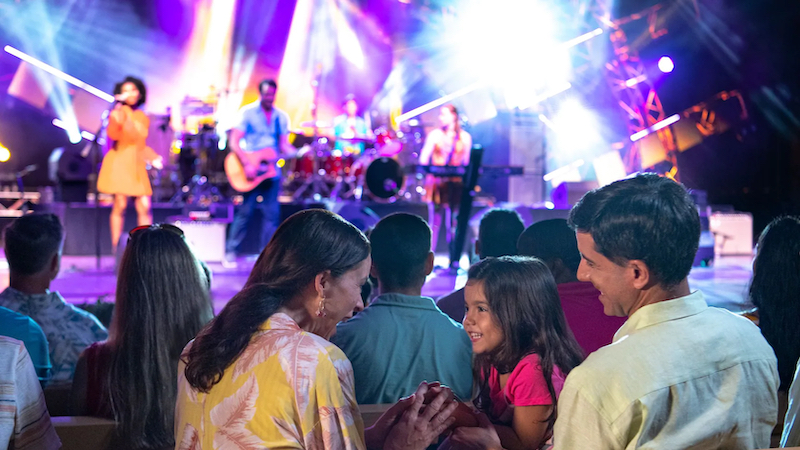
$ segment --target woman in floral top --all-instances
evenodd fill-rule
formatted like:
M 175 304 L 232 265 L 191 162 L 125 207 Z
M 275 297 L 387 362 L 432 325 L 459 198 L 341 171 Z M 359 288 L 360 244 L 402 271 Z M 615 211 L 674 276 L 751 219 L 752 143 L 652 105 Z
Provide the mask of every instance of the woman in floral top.
M 361 286 L 366 282 L 371 266 L 369 242 L 360 231 L 337 215 L 323 210 L 306 210 L 293 215 L 282 224 L 260 256 L 245 286 L 184 351 L 179 371 L 179 388 L 175 419 L 176 449 L 222 448 L 294 448 L 325 449 L 406 448 L 423 449 L 454 421 L 450 416 L 456 405 L 448 389 L 423 383 L 414 395 L 400 401 L 386 412 L 371 428 L 365 431 L 354 395 L 352 366 L 343 353 L 328 341 L 339 321 L 349 316 L 361 302 Z M 434 400 L 423 406 L 427 391 L 437 394 Z

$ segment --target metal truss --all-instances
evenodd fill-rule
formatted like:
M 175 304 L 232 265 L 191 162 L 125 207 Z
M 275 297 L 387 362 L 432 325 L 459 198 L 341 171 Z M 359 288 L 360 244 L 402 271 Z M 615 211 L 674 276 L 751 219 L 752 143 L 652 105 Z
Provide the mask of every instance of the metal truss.
M 643 43 L 643 39 L 655 39 L 666 34 L 667 30 L 658 23 L 658 12 L 663 8 L 661 3 L 629 16 L 616 19 L 611 18 L 611 2 L 607 0 L 577 0 L 577 11 L 583 16 L 586 30 L 594 29 L 599 26 L 607 31 L 613 54 L 603 67 L 606 80 L 626 118 L 629 137 L 667 118 L 653 83 L 649 79 L 637 50 Z M 656 132 L 663 146 L 670 169 L 664 174 L 678 181 L 677 154 L 677 145 L 672 126 L 667 126 Z M 621 153 L 628 174 L 642 170 L 641 163 L 640 143 L 626 139 L 613 146 Z M 622 26 L 645 18 L 648 23 L 648 33 L 631 44 Z M 587 54 L 584 58 L 591 59 L 591 55 Z M 593 47 L 588 47 L 590 53 Z

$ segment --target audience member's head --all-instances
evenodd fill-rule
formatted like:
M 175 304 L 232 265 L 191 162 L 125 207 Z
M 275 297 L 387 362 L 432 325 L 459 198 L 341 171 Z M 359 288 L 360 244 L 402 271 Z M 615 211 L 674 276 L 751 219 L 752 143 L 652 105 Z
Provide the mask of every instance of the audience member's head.
M 644 304 L 665 300 L 677 292 L 688 296 L 687 278 L 699 243 L 700 223 L 696 207 L 683 186 L 670 179 L 653 174 L 643 174 L 632 178 L 619 181 L 587 193 L 570 212 L 569 225 L 576 230 L 578 247 L 583 257 L 578 273 L 579 280 L 592 282 L 600 292 L 606 314 L 620 316 L 629 315 Z
M 479 231 L 478 238 L 475 244 L 476 252 L 480 258 L 505 256 L 510 255 L 515 255 L 517 251 L 517 240 L 524 229 L 524 224 L 520 216 L 515 210 L 501 209 L 492 209 L 482 216 L 479 226 Z
M 112 352 L 108 381 L 110 404 L 123 435 L 138 447 L 157 448 L 174 444 L 172 424 L 177 391 L 177 365 L 182 349 L 212 317 L 213 313 L 208 290 L 208 279 L 203 268 L 186 243 L 181 230 L 171 225 L 155 225 L 135 228 L 131 233 L 120 262 L 115 303 L 109 342 Z
M 581 258 L 578 248 L 574 230 L 571 229 L 565 219 L 551 219 L 537 222 L 528 227 L 520 236 L 517 245 L 518 254 L 524 256 L 530 256 L 542 259 L 551 271 L 558 284 L 577 281 L 577 273 Z
M 419 295 L 426 277 L 433 270 L 433 260 L 434 256 L 431 250 L 431 231 L 427 223 L 420 216 L 404 213 L 396 213 L 385 217 L 379 221 L 370 233 L 370 241 L 372 248 L 373 275 L 378 279 L 380 293 L 395 292 Z
M 51 280 L 55 278 L 60 268 L 60 260 L 64 231 L 59 219 L 55 214 L 29 214 L 17 219 L 5 229 L 4 237 L 5 241 L 5 252 L 11 275 L 42 277 Z
M 352 314 L 354 309 L 361 303 L 361 287 L 366 280 L 369 269 L 370 245 L 363 233 L 340 216 L 326 210 L 310 209 L 294 214 L 281 224 L 259 257 L 243 290 L 234 296 L 217 317 L 198 335 L 186 356 L 186 379 L 196 389 L 206 393 L 219 381 L 226 369 L 245 349 L 253 336 L 267 319 L 282 308 L 291 308 L 304 313 L 309 321 L 314 323 L 314 333 L 327 338 L 334 332 L 337 323 Z
M 800 217 L 792 216 L 784 216 L 776 219 L 769 224 L 762 233 L 758 241 L 756 256 L 753 265 L 753 274 L 749 290 L 749 297 L 752 303 L 758 307 L 759 323 L 762 333 L 776 353 L 781 384 L 781 389 L 788 389 L 792 381 L 795 369 L 800 353 L 800 328 L 796 320 L 800 315 Z

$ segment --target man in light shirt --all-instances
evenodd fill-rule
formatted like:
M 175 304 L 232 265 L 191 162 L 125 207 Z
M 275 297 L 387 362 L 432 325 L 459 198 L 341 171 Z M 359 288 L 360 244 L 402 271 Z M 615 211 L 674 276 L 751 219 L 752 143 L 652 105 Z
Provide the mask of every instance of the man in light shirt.
M 674 181 L 650 173 L 617 182 L 586 194 L 571 212 L 569 222 L 576 231 L 581 258 L 577 279 L 591 282 L 600 292 L 605 314 L 629 317 L 609 345 L 598 349 L 568 375 L 558 405 L 553 441 L 556 449 L 622 449 L 643 448 L 664 449 L 707 448 L 748 449 L 769 447 L 771 432 L 776 422 L 778 377 L 775 354 L 752 322 L 722 309 L 708 307 L 701 292 L 690 290 L 687 278 L 699 243 L 700 225 L 697 210 L 683 187 Z

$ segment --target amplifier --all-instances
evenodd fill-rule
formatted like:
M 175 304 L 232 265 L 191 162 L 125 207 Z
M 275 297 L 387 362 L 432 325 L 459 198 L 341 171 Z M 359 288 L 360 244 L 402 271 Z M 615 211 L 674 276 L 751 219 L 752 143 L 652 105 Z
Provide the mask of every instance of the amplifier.
M 206 262 L 219 262 L 223 261 L 225 257 L 226 231 L 229 221 L 224 219 L 194 220 L 184 216 L 175 216 L 168 218 L 167 222 L 179 227 L 183 230 L 185 238 L 199 260 Z
M 713 212 L 709 219 L 709 229 L 714 236 L 714 256 L 742 255 L 753 255 L 753 223 L 752 214 L 740 212 L 734 213 L 727 213 Z

